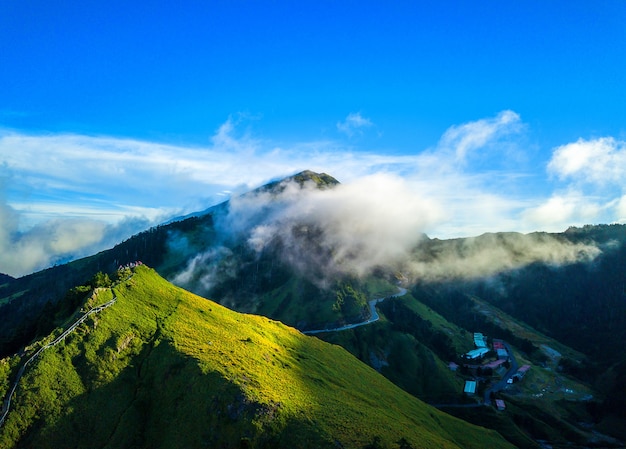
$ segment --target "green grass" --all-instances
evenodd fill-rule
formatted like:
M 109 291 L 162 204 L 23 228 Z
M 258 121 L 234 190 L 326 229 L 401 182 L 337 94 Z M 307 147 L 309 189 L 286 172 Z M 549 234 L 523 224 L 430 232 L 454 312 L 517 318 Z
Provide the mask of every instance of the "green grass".
M 428 321 L 433 325 L 433 329 L 438 329 L 450 337 L 457 352 L 461 355 L 474 348 L 472 335 L 456 325 L 447 320 L 422 302 L 416 299 L 408 292 L 402 299 L 408 307 L 423 319 Z
M 310 298 L 309 293 L 303 291 L 303 284 L 302 280 L 294 276 L 289 279 L 285 284 L 261 296 L 258 309 L 254 312 L 264 316 L 276 316 L 280 317 L 281 321 L 296 324 L 310 323 L 310 317 L 314 317 L 317 322 L 325 324 L 335 322 L 341 318 L 341 314 L 333 310 L 332 306 L 335 298 L 319 297 Z
M 168 447 L 278 447 L 363 447 L 379 438 L 383 447 L 394 448 L 402 437 L 415 448 L 446 447 L 510 447 L 497 433 L 473 426 L 429 407 L 396 386 L 344 350 L 264 317 L 240 314 L 175 287 L 147 268 L 139 267 L 133 278 L 115 287 L 118 300 L 113 306 L 90 318 L 63 342 L 45 352 L 25 373 L 5 425 L 0 430 L 0 448 L 21 447 Z M 0 388 L 11 371 L 3 360 L 0 364 Z
M 527 339 L 538 347 L 545 345 L 560 352 L 561 354 L 574 360 L 580 360 L 584 358 L 583 354 L 565 345 L 554 339 L 547 336 L 521 321 L 514 318 L 510 315 L 486 301 L 473 295 L 471 298 L 476 305 L 477 311 L 485 316 L 491 321 L 502 328 L 509 330 L 518 337 Z
M 9 303 L 14 300 L 19 298 L 24 295 L 27 291 L 28 290 L 23 290 L 21 291 L 20 291 L 4 297 L 0 297 L 0 305 L 2 305 L 6 303 Z
M 431 350 L 409 334 L 393 330 L 393 326 L 381 316 L 381 320 L 371 325 L 345 331 L 320 334 L 320 338 L 330 343 L 338 345 L 346 349 L 365 363 L 370 364 L 372 353 L 386 364 L 381 367 L 380 372 L 391 381 L 413 395 L 427 402 L 433 403 L 450 402 L 456 402 L 464 384 Z
M 387 296 L 395 294 L 398 292 L 398 288 L 389 282 L 387 280 L 372 276 L 365 279 L 364 286 L 369 296 L 368 300 Z

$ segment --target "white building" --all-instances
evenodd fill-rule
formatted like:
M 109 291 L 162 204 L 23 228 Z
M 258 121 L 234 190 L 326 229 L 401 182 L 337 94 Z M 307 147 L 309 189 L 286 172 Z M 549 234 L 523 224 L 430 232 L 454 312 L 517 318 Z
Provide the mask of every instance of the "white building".
M 489 349 L 485 347 L 486 348 L 479 348 L 472 350 L 467 353 L 463 355 L 463 358 L 470 360 L 474 360 L 481 359 L 489 352 Z
M 484 335 L 481 333 L 474 333 L 474 343 L 477 349 L 478 348 L 486 348 L 487 346 Z

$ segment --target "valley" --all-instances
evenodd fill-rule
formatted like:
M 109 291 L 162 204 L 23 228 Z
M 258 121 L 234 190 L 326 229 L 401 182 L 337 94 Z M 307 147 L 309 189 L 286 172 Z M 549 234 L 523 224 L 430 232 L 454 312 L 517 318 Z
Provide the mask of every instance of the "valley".
M 407 290 L 401 287 L 399 293 L 386 297 L 377 298 L 370 300 L 367 302 L 369 310 L 369 317 L 363 321 L 336 327 L 332 327 L 323 329 L 309 330 L 301 331 L 307 335 L 312 335 L 329 332 L 339 332 L 370 324 L 378 321 L 380 317 L 376 309 L 376 305 L 388 298 L 395 298 L 400 297 L 406 294 Z

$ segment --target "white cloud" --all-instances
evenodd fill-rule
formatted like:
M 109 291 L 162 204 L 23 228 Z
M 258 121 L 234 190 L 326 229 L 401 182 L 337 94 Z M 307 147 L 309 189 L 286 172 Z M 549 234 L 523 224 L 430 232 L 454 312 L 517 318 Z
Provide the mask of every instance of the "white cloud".
M 588 184 L 592 183 L 601 186 L 611 183 L 617 184 L 622 188 L 626 187 L 626 142 L 617 140 L 611 137 L 605 137 L 591 140 L 580 139 L 576 142 L 567 144 L 556 148 L 550 161 L 548 167 L 549 172 L 557 176 L 561 179 L 569 179 L 581 183 Z
M 439 143 L 439 147 L 443 149 L 449 149 L 453 151 L 457 161 L 461 162 L 465 161 L 469 153 L 484 146 L 490 142 L 509 134 L 519 132 L 521 124 L 521 119 L 518 114 L 509 110 L 500 112 L 496 117 L 471 122 L 456 126 L 450 127 L 443 135 Z
M 600 252 L 594 245 L 572 244 L 544 234 L 525 235 L 513 233 L 501 235 L 490 234 L 445 245 L 423 239 L 423 232 L 435 225 L 440 225 L 445 218 L 440 203 L 423 196 L 403 178 L 386 174 L 375 174 L 331 189 L 319 190 L 313 184 L 301 186 L 294 182 L 284 182 L 278 193 L 264 191 L 234 198 L 225 217 L 218 217 L 216 228 L 222 240 L 242 239 L 257 253 L 275 250 L 284 263 L 322 287 L 332 284 L 338 273 L 364 277 L 381 266 L 399 272 L 411 279 L 426 279 L 467 278 L 492 275 L 504 269 L 516 268 L 539 261 L 556 265 L 595 258 Z M 235 276 L 231 259 L 222 255 L 230 253 L 222 248 L 211 249 L 207 253 L 195 256 L 177 277 L 176 282 L 207 295 L 208 289 L 221 280 Z
M 379 172 L 397 173 L 421 181 L 422 186 L 435 194 L 442 183 L 449 190 L 445 194 L 461 193 L 473 184 L 484 182 L 487 176 L 470 175 L 451 167 L 447 148 L 413 155 L 398 155 L 359 152 L 330 141 L 311 142 L 282 146 L 245 136 L 238 136 L 234 121 L 228 120 L 216 132 L 207 147 L 188 147 L 117 138 L 67 134 L 47 135 L 30 135 L 13 132 L 0 133 L 0 161 L 13 178 L 13 185 L 8 187 L 10 204 L 22 213 L 28 213 L 33 221 L 39 213 L 42 217 L 67 216 L 69 207 L 77 217 L 101 215 L 103 219 L 114 222 L 121 216 L 140 214 L 152 218 L 167 214 L 191 212 L 205 207 L 226 191 L 240 193 L 275 178 L 284 176 L 306 169 L 328 172 L 345 182 Z M 452 127 L 446 136 L 463 134 L 460 145 L 467 147 L 467 142 L 489 141 L 482 128 L 493 127 L 484 123 L 510 123 L 514 113 L 504 112 L 495 118 L 462 125 L 463 133 Z M 346 122 L 361 126 L 370 122 L 357 114 L 350 114 Z M 500 133 L 492 129 L 488 134 L 496 137 Z M 472 131 L 478 132 L 482 137 L 473 137 Z M 452 145 L 454 139 L 447 138 L 447 144 Z M 494 173 L 487 175 L 494 180 Z M 463 186 L 458 188 L 461 177 Z
M 572 225 L 599 223 L 626 222 L 626 211 L 623 200 L 626 189 L 626 143 L 609 136 L 590 140 L 582 139 L 555 148 L 547 167 L 548 173 L 563 184 L 559 187 L 545 203 L 529 211 L 526 216 L 540 225 L 547 225 L 551 222 Z
M 259 252 L 281 240 L 281 255 L 287 263 L 323 285 L 333 273 L 346 272 L 356 275 L 363 275 L 378 266 L 387 266 L 406 259 L 411 250 L 423 237 L 422 231 L 442 219 L 442 212 L 436 203 L 417 194 L 406 180 L 390 174 L 376 174 L 325 190 L 316 189 L 313 185 L 301 187 L 296 183 L 286 183 L 281 193 L 260 192 L 235 198 L 231 201 L 228 216 L 217 223 L 217 229 L 227 235 L 235 235 L 246 240 L 253 249 Z M 183 272 L 186 279 L 201 279 L 205 285 L 212 285 L 214 276 L 224 274 L 200 269 L 194 262 Z
M 617 200 L 615 207 L 615 212 L 617 219 L 617 221 L 622 223 L 626 223 L 626 195 L 623 195 L 622 197 Z
M 625 221 L 626 209 L 622 184 L 626 169 L 626 143 L 610 138 L 583 140 L 556 148 L 548 166 L 513 166 L 511 148 L 521 154 L 524 124 L 514 111 L 503 111 L 496 116 L 449 127 L 434 147 L 411 154 L 364 152 L 331 140 L 282 144 L 239 133 L 237 122 L 230 119 L 220 126 L 205 147 L 174 145 L 122 138 L 68 134 L 37 135 L 0 130 L 0 182 L 0 195 L 5 195 L 0 232 L 0 244 L 5 256 L 0 258 L 0 271 L 22 274 L 70 254 L 83 254 L 90 248 L 103 249 L 113 236 L 136 230 L 139 223 L 148 226 L 171 217 L 201 210 L 225 199 L 225 195 L 242 193 L 265 182 L 308 169 L 333 175 L 344 184 L 362 186 L 360 180 L 372 175 L 402 180 L 406 204 L 413 195 L 429 212 L 419 228 L 430 235 L 442 238 L 476 235 L 490 231 L 562 230 L 573 224 Z M 45 229 L 53 234 L 63 220 L 74 220 L 75 231 L 80 237 L 71 248 L 65 242 L 50 246 L 41 254 L 28 244 Z M 359 113 L 353 113 L 336 125 L 345 132 L 356 132 L 374 124 Z M 33 260 L 19 268 L 8 262 L 11 257 L 27 246 Z M 372 200 L 396 204 L 393 192 L 385 199 L 377 191 L 369 191 Z M 556 185 L 547 184 L 546 167 L 552 178 Z M 404 216 L 394 218 L 415 225 Z M 81 229 L 90 229 L 87 237 L 80 233 Z M 605 190 L 608 183 L 615 191 Z M 366 209 L 367 204 L 355 202 Z
M 136 219 L 124 219 L 114 225 L 108 224 L 103 221 L 86 218 L 55 218 L 40 222 L 24 231 L 19 230 L 20 214 L 11 207 L 5 203 L 0 203 L 0 272 L 16 276 L 20 276 L 49 266 L 55 263 L 92 254 L 106 247 L 110 247 L 127 237 L 146 228 L 149 224 L 146 220 Z
M 534 207 L 528 208 L 523 214 L 523 219 L 536 229 L 548 231 L 560 231 L 570 226 L 575 226 L 593 223 L 606 211 L 607 205 L 603 204 L 585 196 L 579 192 L 572 191 L 562 194 L 555 194 L 544 202 Z
M 360 112 L 355 113 L 350 113 L 343 122 L 338 122 L 336 126 L 339 131 L 351 137 L 357 132 L 362 131 L 362 129 L 373 126 L 373 124 L 370 119 L 363 117 Z

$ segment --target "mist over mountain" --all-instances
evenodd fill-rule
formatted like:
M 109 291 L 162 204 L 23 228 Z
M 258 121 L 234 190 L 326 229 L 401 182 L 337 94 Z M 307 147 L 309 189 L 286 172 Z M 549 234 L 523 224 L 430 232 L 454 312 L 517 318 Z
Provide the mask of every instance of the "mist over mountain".
M 575 242 L 545 233 L 521 234 L 487 234 L 479 237 L 444 241 L 429 239 L 424 232 L 441 219 L 442 213 L 435 204 L 416 196 L 404 180 L 388 175 L 374 175 L 347 185 L 333 183 L 331 188 L 320 188 L 315 182 L 290 179 L 281 182 L 279 190 L 263 189 L 230 200 L 224 212 L 215 215 L 214 237 L 217 244 L 193 257 L 185 269 L 175 274 L 175 282 L 189 286 L 192 281 L 208 289 L 221 281 L 220 277 L 235 275 L 230 267 L 233 245 L 242 245 L 258 257 L 265 251 L 274 251 L 281 261 L 320 287 L 331 285 L 336 278 L 348 275 L 363 279 L 381 266 L 396 271 L 412 281 L 480 278 L 534 263 L 544 263 L 554 266 L 592 260 L 602 252 L 593 242 Z M 184 237 L 173 234 L 169 244 L 174 248 L 185 246 Z M 221 261 L 222 269 L 216 270 Z
M 601 225 L 571 228 L 561 233 L 489 233 L 474 237 L 444 240 L 429 238 L 425 232 L 444 215 L 433 204 L 422 200 L 403 180 L 385 174 L 366 178 L 357 183 L 341 184 L 329 175 L 307 171 L 267 185 L 196 214 L 149 229 L 98 254 L 15 279 L 8 276 L 0 278 L 0 346 L 3 356 L 11 355 L 65 323 L 82 298 L 76 285 L 94 285 L 97 272 L 114 273 L 120 266 L 140 259 L 176 285 L 238 311 L 263 315 L 305 331 L 365 322 L 372 316 L 368 301 L 374 298 L 389 298 L 377 308 L 382 318 L 374 324 L 343 332 L 320 334 L 323 339 L 339 345 L 413 395 L 435 404 L 459 401 L 459 380 L 448 369 L 446 364 L 471 348 L 467 335 L 478 330 L 509 342 L 518 354 L 542 372 L 538 378 L 571 379 L 573 389 L 588 389 L 592 402 L 576 401 L 576 411 L 587 424 L 604 426 L 603 431 L 613 433 L 618 427 L 610 423 L 625 399 L 618 385 L 625 361 L 606 341 L 626 341 L 624 270 L 626 266 L 626 233 L 622 225 Z M 497 428 L 510 442 L 523 447 L 536 447 L 531 441 L 547 433 L 555 437 L 574 421 L 567 417 L 551 423 L 539 414 L 524 415 L 531 405 L 517 402 L 518 409 L 500 420 L 490 421 L 488 413 L 461 415 L 464 419 Z M 586 442 L 590 437 L 585 429 L 579 429 L 562 441 Z M 557 407 L 561 415 L 570 406 L 551 399 L 544 406 Z M 391 299 L 401 284 L 408 292 L 401 298 Z M 546 347 L 557 348 L 563 355 L 554 360 Z
M 203 296 L 211 297 L 238 310 L 263 313 L 291 324 L 322 323 L 326 320 L 356 319 L 368 311 L 360 299 L 348 311 L 332 311 L 336 289 L 342 285 L 356 286 L 375 274 L 393 284 L 401 279 L 406 283 L 495 279 L 499 273 L 509 273 L 538 264 L 553 268 L 578 264 L 591 264 L 605 253 L 608 257 L 622 244 L 619 235 L 608 238 L 591 235 L 583 238 L 572 233 L 552 234 L 496 233 L 469 238 L 448 240 L 429 239 L 424 231 L 442 216 L 437 207 L 415 195 L 405 181 L 389 175 L 376 175 L 345 186 L 329 175 L 306 171 L 285 179 L 277 181 L 208 209 L 203 213 L 150 229 L 99 254 L 6 283 L 3 293 L 7 299 L 0 306 L 11 319 L 0 324 L 0 343 L 25 316 L 38 317 L 44 305 L 54 304 L 74 285 L 85 282 L 97 271 L 111 272 L 129 260 L 143 260 L 175 283 Z M 23 301 L 12 301 L 17 294 L 26 296 Z M 284 311 L 293 300 L 292 313 Z M 323 305 L 309 304 L 314 298 Z M 24 329 L 24 336 L 33 331 Z

